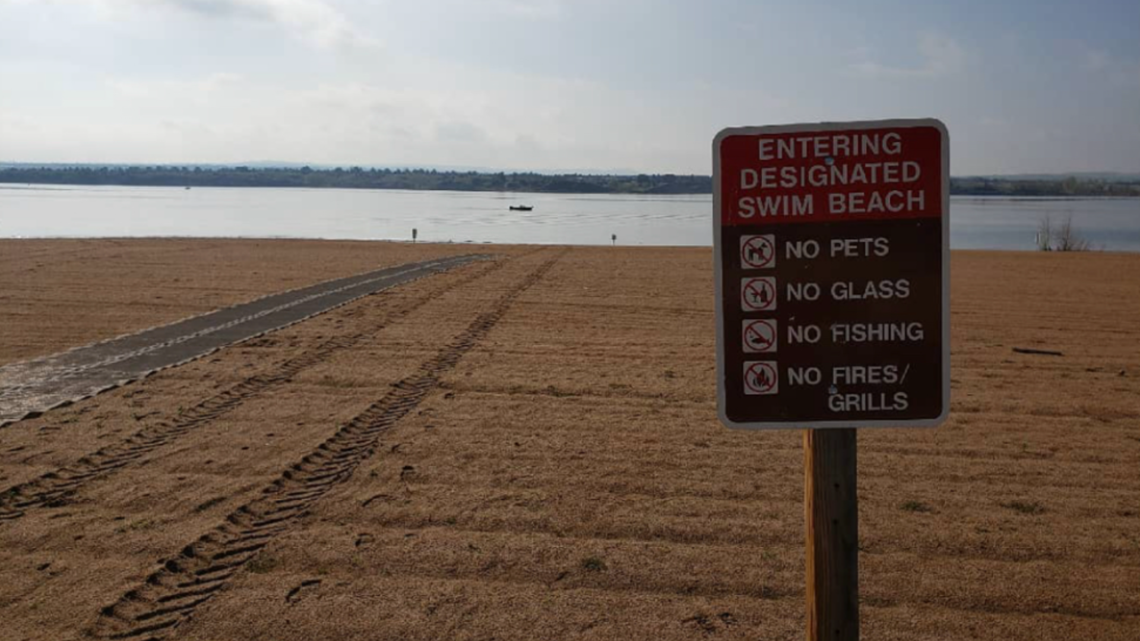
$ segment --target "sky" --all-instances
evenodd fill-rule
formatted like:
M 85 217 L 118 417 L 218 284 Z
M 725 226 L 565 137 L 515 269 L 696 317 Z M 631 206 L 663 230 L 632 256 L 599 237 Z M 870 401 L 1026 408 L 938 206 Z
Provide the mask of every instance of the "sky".
M 512 170 L 711 174 L 711 140 L 724 127 L 907 117 L 939 117 L 950 130 L 953 175 L 1104 171 L 1140 172 L 1140 5 L 1137 0 L 859 0 L 703 0 L 0 0 L 0 162 L 227 163 L 278 161 L 346 165 L 449 166 Z

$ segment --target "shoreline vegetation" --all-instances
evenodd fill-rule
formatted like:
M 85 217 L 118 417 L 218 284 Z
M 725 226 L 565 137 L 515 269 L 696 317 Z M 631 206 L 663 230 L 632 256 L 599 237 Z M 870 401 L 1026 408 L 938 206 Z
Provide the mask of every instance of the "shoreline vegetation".
M 373 189 L 581 194 L 690 195 L 711 194 L 712 178 L 707 175 L 654 174 L 618 175 L 519 173 L 349 167 L 345 168 L 226 166 L 8 165 L 0 165 L 0 184 L 25 184 L 196 187 L 279 187 Z M 951 177 L 951 195 L 1038 197 L 1140 197 L 1140 179 L 1095 176 L 1015 177 Z

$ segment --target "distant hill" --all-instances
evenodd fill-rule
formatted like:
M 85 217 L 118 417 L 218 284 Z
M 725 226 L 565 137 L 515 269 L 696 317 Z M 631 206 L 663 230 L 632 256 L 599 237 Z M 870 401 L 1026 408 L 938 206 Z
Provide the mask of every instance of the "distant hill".
M 348 169 L 358 167 L 367 170 L 415 170 L 466 173 L 472 172 L 491 174 L 499 173 L 520 174 L 534 173 L 541 175 L 580 175 L 597 176 L 620 175 L 635 175 L 639 172 L 626 169 L 597 169 L 523 170 L 515 168 L 494 168 L 481 166 L 420 164 L 373 164 L 353 165 L 310 163 L 286 161 L 261 160 L 235 163 L 151 163 L 146 164 L 130 163 L 52 163 L 0 162 L 0 169 L 9 168 L 122 168 L 135 167 L 223 169 L 242 167 L 261 169 L 294 169 L 305 167 L 316 170 Z
M 604 194 L 711 194 L 712 176 L 671 174 L 616 174 L 460 171 L 429 168 L 337 167 L 268 163 L 253 163 L 246 165 L 125 165 L 0 163 L 0 183 L 150 186 L 280 187 L 429 190 Z M 1140 175 L 1117 173 L 1085 173 L 1069 175 L 980 176 L 952 178 L 950 188 L 953 195 L 1001 196 L 1098 196 L 1131 197 L 1140 196 Z
M 1036 175 L 980 177 L 955 177 L 951 179 L 951 195 L 1070 197 L 1081 196 L 1096 197 L 1112 196 L 1117 197 L 1131 197 L 1140 196 L 1140 176 L 1130 180 L 1129 174 L 1096 174 L 1089 173 L 1069 175 Z M 1104 178 L 1111 175 L 1112 179 Z
M 1080 181 L 1094 181 L 1111 182 L 1140 183 L 1140 173 L 1104 172 L 1074 172 L 1076 173 L 1028 174 L 994 175 L 984 176 L 968 176 L 956 177 L 961 179 L 976 178 L 984 178 L 994 180 L 1021 181 L 1062 181 L 1068 178 L 1074 178 Z
M 179 165 L 130 166 L 110 165 L 11 165 L 0 165 L 0 183 L 151 186 L 174 186 L 339 188 L 562 193 L 701 194 L 711 193 L 711 176 L 663 174 L 615 175 L 521 173 L 461 171 L 441 171 L 433 169 L 403 169 L 348 167 L 323 168 L 310 166 L 282 167 Z

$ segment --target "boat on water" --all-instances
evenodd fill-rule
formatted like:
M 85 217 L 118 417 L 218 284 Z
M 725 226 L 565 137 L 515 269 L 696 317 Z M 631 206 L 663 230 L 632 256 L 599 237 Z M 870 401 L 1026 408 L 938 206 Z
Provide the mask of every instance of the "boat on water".
M 514 211 L 532 211 L 534 206 L 518 205 L 509 206 L 509 210 Z

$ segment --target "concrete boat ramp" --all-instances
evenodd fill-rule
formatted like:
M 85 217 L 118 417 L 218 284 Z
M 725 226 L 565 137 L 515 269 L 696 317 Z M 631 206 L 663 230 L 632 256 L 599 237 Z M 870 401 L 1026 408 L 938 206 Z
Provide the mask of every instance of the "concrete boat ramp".
M 288 326 L 365 296 L 488 257 L 480 255 L 466 255 L 399 265 L 271 295 L 173 323 L 24 362 L 0 366 L 0 427 L 82 399 L 144 377 L 157 371 L 196 359 L 227 346 Z

